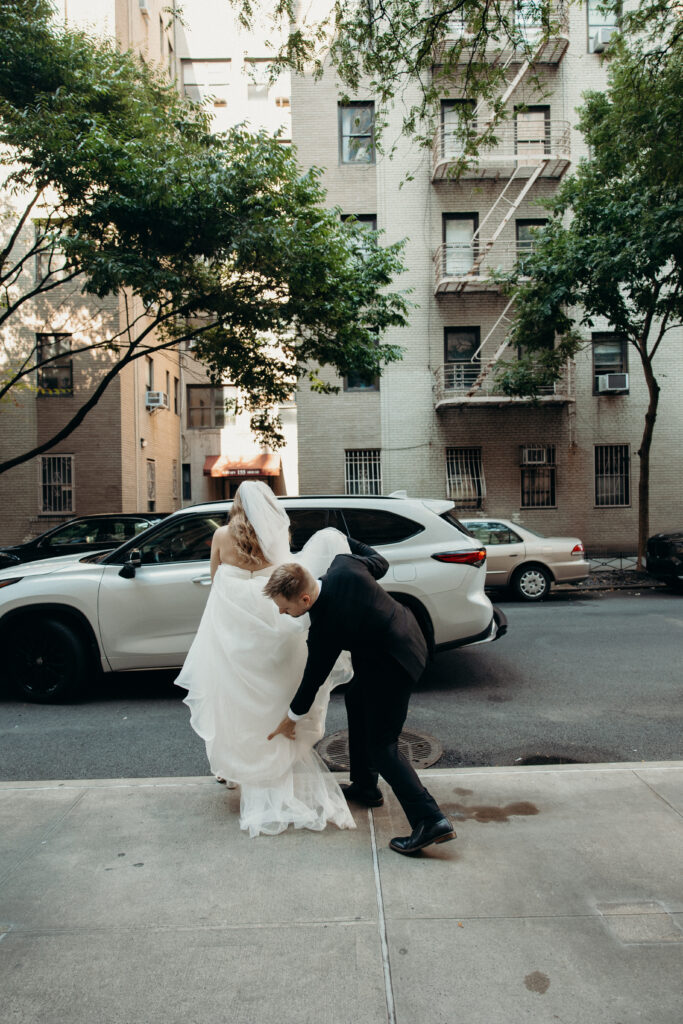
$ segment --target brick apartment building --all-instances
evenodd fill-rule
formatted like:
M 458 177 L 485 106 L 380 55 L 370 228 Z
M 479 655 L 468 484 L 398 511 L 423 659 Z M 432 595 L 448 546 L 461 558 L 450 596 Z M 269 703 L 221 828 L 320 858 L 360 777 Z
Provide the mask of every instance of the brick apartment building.
M 180 505 L 180 369 L 178 352 L 168 350 L 134 362 L 113 380 L 96 406 L 74 432 L 46 452 L 0 476 L 0 537 L 3 543 L 20 542 L 76 515 L 122 511 L 170 511 Z M 106 352 L 78 353 L 78 348 L 116 335 L 125 324 L 123 296 L 111 296 L 104 300 L 82 293 L 78 277 L 27 304 L 20 326 L 14 321 L 3 330 L 0 360 L 37 346 L 45 354 L 61 353 L 60 360 L 39 371 L 30 388 L 3 404 L 0 455 L 4 460 L 48 440 L 84 404 L 110 364 Z M 71 0 L 61 2 L 55 16 L 117 39 L 122 48 L 132 48 L 151 62 L 161 63 L 174 78 L 176 67 L 174 29 L 163 12 L 165 0 Z M 29 291 L 41 271 L 33 258 L 27 262 L 18 286 Z M 31 247 L 35 225 L 30 221 L 16 244 Z M 134 314 L 142 311 L 131 298 Z M 4 232 L 11 230 L 10 222 L 5 221 Z
M 382 231 L 386 244 L 407 237 L 407 272 L 396 284 L 411 289 L 415 308 L 407 328 L 388 330 L 383 340 L 404 347 L 404 359 L 387 367 L 380 381 L 344 380 L 339 395 L 325 396 L 304 390 L 298 397 L 301 493 L 389 493 L 402 488 L 412 495 L 454 498 L 457 508 L 512 518 L 541 533 L 580 535 L 592 550 L 636 550 L 638 456 L 648 395 L 638 359 L 606 321 L 583 333 L 588 344 L 566 368 L 563 379 L 536 404 L 508 398 L 497 391 L 491 371 L 499 358 L 511 358 L 505 346 L 506 324 L 514 313 L 490 273 L 495 268 L 507 269 L 531 243 L 533 228 L 547 215 L 536 201 L 552 195 L 561 179 L 588 150 L 575 126 L 583 90 L 605 88 L 607 72 L 599 54 L 609 42 L 610 24 L 592 0 L 585 5 L 569 5 L 556 37 L 537 47 L 531 76 L 521 53 L 491 51 L 491 59 L 506 61 L 508 86 L 502 97 L 511 117 L 498 133 L 499 145 L 482 153 L 477 165 L 456 182 L 447 172 L 461 150 L 449 127 L 458 119 L 461 103 L 471 103 L 482 127 L 490 114 L 486 106 L 444 95 L 431 153 L 400 137 L 400 110 L 385 131 L 399 146 L 393 159 L 382 158 L 373 145 L 373 95 L 361 91 L 343 108 L 333 73 L 292 81 L 292 135 L 302 164 L 323 167 L 328 203 Z M 663 385 L 653 447 L 651 477 L 651 532 L 680 524 L 683 489 L 683 411 L 678 396 L 683 374 L 683 331 L 670 332 L 657 357 Z M 530 23 L 522 28 L 533 45 L 539 29 Z

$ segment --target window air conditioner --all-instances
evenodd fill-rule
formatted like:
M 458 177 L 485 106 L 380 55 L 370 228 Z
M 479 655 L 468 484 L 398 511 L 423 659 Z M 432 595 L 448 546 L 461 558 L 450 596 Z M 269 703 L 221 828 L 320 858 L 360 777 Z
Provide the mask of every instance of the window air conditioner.
M 522 465 L 542 465 L 546 464 L 547 458 L 547 452 L 545 447 L 528 447 L 522 449 Z
M 147 0 L 139 0 L 139 6 L 140 12 L 144 17 L 149 17 L 150 13 Z
M 620 393 L 628 391 L 629 385 L 629 377 L 627 373 L 611 373 L 597 376 L 597 389 L 599 394 L 608 393 Z
M 611 38 L 611 37 L 615 30 L 612 28 L 599 28 L 591 38 L 591 52 L 596 53 L 601 53 L 605 51 Z
M 146 408 L 151 411 L 158 409 L 168 409 L 168 397 L 166 393 L 161 391 L 147 391 L 145 400 Z

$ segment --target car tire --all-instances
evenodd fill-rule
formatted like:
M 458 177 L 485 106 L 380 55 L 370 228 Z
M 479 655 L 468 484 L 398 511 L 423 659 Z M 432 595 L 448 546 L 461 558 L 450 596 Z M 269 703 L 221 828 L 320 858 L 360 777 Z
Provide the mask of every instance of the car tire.
M 542 566 L 534 564 L 528 564 L 517 569 L 512 578 L 511 585 L 517 597 L 522 600 L 536 602 L 543 600 L 548 596 L 552 582 L 549 573 Z
M 35 619 L 21 624 L 8 643 L 7 677 L 11 688 L 15 694 L 24 700 L 36 703 L 55 703 L 78 696 L 86 685 L 89 660 L 85 646 L 80 636 L 72 627 L 56 619 Z

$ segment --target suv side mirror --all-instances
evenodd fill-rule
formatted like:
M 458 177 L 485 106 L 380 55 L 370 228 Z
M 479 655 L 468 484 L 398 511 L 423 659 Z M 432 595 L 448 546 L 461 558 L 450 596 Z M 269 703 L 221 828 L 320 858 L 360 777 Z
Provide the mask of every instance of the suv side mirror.
M 124 563 L 119 572 L 119 576 L 125 579 L 135 578 L 136 572 L 136 568 L 142 565 L 142 560 L 141 553 L 139 549 L 134 548 L 129 551 L 128 560 Z

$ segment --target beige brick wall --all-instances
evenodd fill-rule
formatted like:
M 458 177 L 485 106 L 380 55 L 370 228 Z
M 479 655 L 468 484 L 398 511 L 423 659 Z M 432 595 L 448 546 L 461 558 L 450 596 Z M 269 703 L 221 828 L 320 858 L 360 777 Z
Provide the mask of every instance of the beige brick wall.
M 471 405 L 435 412 L 435 372 L 443 362 L 444 327 L 480 326 L 482 341 L 504 309 L 506 300 L 494 291 L 436 298 L 434 294 L 433 254 L 442 240 L 442 214 L 477 211 L 481 221 L 505 183 L 485 181 L 431 183 L 431 156 L 399 136 L 399 111 L 386 134 L 398 146 L 393 160 L 378 158 L 377 164 L 363 167 L 340 166 L 338 154 L 337 90 L 331 73 L 320 82 L 293 80 L 293 136 L 302 164 L 323 166 L 329 204 L 350 213 L 376 213 L 387 243 L 406 238 L 407 272 L 396 284 L 412 289 L 413 308 L 408 328 L 387 331 L 384 340 L 404 347 L 404 361 L 386 368 L 379 395 L 321 397 L 303 389 L 299 397 L 299 452 L 303 493 L 339 491 L 344 479 L 344 449 L 353 447 L 382 448 L 383 493 L 404 487 L 411 494 L 442 497 L 446 492 L 446 448 L 453 446 L 481 447 L 487 492 L 485 511 L 513 517 L 542 532 L 578 534 L 592 549 L 636 549 L 638 450 L 646 404 L 646 390 L 636 352 L 629 352 L 630 394 L 622 396 L 593 396 L 592 352 L 581 352 L 575 362 L 576 402 L 559 406 L 504 404 L 498 409 Z M 651 533 L 678 524 L 683 496 L 683 410 L 676 398 L 683 376 L 683 331 L 672 331 L 656 357 L 663 387 L 653 453 L 651 497 Z M 584 90 L 605 88 L 605 68 L 597 55 L 587 53 L 586 7 L 570 6 L 570 46 L 559 66 L 540 69 L 540 85 L 526 82 L 514 95 L 509 104 L 548 103 L 552 118 L 571 122 L 572 162 L 587 152 L 576 127 L 576 112 Z M 520 444 L 556 444 L 557 508 L 540 510 L 521 509 Z M 631 507 L 596 509 L 594 498 L 594 445 L 629 444 L 631 452 Z M 548 178 L 537 181 L 499 238 L 502 245 L 515 242 L 515 219 L 545 216 L 537 200 L 553 194 L 557 181 Z M 501 326 L 481 354 L 491 356 L 505 336 Z M 488 221 L 492 231 L 502 213 Z M 608 329 L 608 325 L 596 323 L 592 330 Z M 369 91 L 353 98 L 372 99 Z

